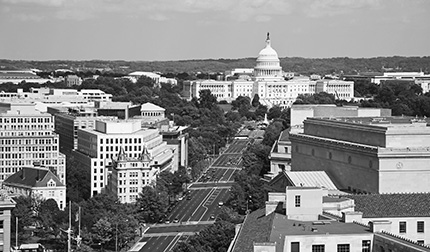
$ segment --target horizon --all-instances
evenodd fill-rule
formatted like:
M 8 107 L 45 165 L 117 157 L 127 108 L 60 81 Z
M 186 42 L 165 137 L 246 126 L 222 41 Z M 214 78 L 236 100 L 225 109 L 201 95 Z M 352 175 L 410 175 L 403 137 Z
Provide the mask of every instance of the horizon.
M 296 57 L 314 59 L 337 58 L 361 58 L 392 57 L 398 55 L 406 55 L 400 57 L 425 57 L 430 55 L 430 48 L 427 43 L 430 36 L 426 31 L 430 30 L 430 1 L 416 0 L 289 0 L 161 0 L 157 1 L 117 0 L 78 0 L 74 1 L 60 0 L 0 0 L 0 32 L 4 35 L 0 44 L 0 58 L 12 60 L 47 61 L 55 60 L 84 61 L 98 60 L 103 61 L 141 61 L 148 62 L 217 59 L 239 59 L 259 56 L 258 52 L 265 47 L 266 33 L 270 31 L 272 46 L 281 57 Z
M 115 62 L 115 61 L 134 62 L 170 62 L 193 61 L 207 61 L 232 60 L 230 61 L 238 60 L 251 59 L 255 59 L 259 56 L 253 56 L 255 57 L 231 58 L 210 58 L 192 59 L 162 60 L 135 60 L 113 59 L 79 59 L 75 60 L 67 59 L 47 59 L 43 60 L 27 59 L 12 59 L 0 58 L 0 61 L 33 61 L 40 62 L 61 61 L 69 61 L 73 62 L 90 61 L 106 61 L 106 62 L 110 61 Z M 395 55 L 391 56 L 383 56 L 361 57 L 341 57 L 343 56 L 335 57 L 329 57 L 317 58 L 305 57 L 295 56 L 291 57 L 285 56 L 286 57 L 278 56 L 279 60 L 291 58 L 310 59 L 320 60 L 329 59 L 339 59 L 346 58 L 355 60 L 358 59 L 366 59 L 389 58 L 425 58 L 430 57 L 430 55 L 416 56 L 408 56 Z

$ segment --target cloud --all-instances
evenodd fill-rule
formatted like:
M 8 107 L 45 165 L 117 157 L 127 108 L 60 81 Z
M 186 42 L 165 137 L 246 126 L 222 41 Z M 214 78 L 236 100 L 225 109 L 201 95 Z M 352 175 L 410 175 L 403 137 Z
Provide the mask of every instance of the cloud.
M 307 1 L 307 8 L 304 8 L 304 12 L 307 16 L 315 18 L 326 16 L 331 16 L 347 14 L 361 9 L 366 10 L 379 9 L 381 6 L 381 0 L 311 0 Z
M 154 0 L 53 0 L 0 0 L 0 4 L 3 3 L 11 8 L 30 5 L 46 7 L 52 8 L 39 13 L 49 17 L 53 17 L 61 19 L 67 19 L 80 20 L 98 17 L 106 13 L 117 13 L 123 16 L 139 16 L 161 21 L 166 20 L 175 14 L 207 13 L 207 19 L 216 19 L 226 15 L 230 18 L 237 21 L 242 21 L 255 20 L 261 22 L 269 21 L 273 15 L 285 15 L 291 13 L 291 6 L 287 1 L 283 0 Z M 25 11 L 31 14 L 31 8 L 24 8 L 27 10 L 16 8 L 16 11 Z
M 45 6 L 51 6 L 56 7 L 61 6 L 67 1 L 65 0 L 3 0 L 4 3 L 19 5 L 22 4 L 33 4 Z

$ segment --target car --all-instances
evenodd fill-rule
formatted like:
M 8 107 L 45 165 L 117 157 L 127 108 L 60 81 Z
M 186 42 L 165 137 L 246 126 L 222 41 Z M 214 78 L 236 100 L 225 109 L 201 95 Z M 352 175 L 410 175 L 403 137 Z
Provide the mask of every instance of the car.
M 168 220 L 165 220 L 165 223 L 168 224 L 170 223 L 170 220 L 166 219 Z
M 215 219 L 215 215 L 213 213 L 210 217 L 211 220 L 214 220 Z
M 188 195 L 186 199 L 189 200 L 191 200 L 192 199 L 191 195 Z
M 176 217 L 173 221 L 173 223 L 178 223 L 179 221 L 178 217 L 177 219 Z
M 221 200 L 218 204 L 219 207 L 223 206 L 223 202 Z

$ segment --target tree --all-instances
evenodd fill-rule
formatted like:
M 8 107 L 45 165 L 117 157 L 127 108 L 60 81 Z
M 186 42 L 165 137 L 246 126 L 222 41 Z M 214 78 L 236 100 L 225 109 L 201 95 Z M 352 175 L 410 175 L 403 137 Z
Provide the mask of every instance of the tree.
M 206 90 L 200 90 L 199 93 L 198 106 L 200 108 L 206 108 L 210 110 L 217 105 L 217 98 L 212 94 L 210 90 L 204 89 Z
M 114 228 L 112 224 L 108 218 L 107 217 L 103 217 L 99 219 L 98 219 L 92 228 L 92 237 L 93 243 L 101 243 L 102 248 L 103 248 L 105 244 L 112 240 L 114 237 Z
M 176 252 L 207 252 L 211 251 L 222 252 L 226 252 L 234 236 L 235 232 L 235 227 L 232 223 L 220 220 L 217 220 L 215 223 L 202 230 L 197 234 L 188 238 L 187 242 L 179 243 L 174 247 L 173 251 Z
M 67 169 L 66 177 L 67 185 L 67 193 L 66 193 L 68 200 L 75 202 L 81 202 L 82 200 L 86 200 L 90 198 L 90 191 L 91 191 L 90 187 L 91 183 L 90 176 L 90 171 L 80 164 L 73 155 L 67 155 L 67 159 L 66 163 Z
M 158 194 L 156 190 L 149 186 L 144 186 L 139 196 L 136 200 L 137 212 L 138 213 L 137 218 L 141 221 L 148 223 L 155 223 L 164 217 L 167 211 L 168 207 L 168 202 L 167 195 L 162 193 Z
M 282 112 L 282 108 L 279 106 L 274 106 L 270 108 L 267 114 L 268 121 L 269 120 L 271 120 L 275 118 L 279 118 L 281 116 Z
M 252 104 L 253 107 L 257 107 L 261 105 L 259 101 L 260 99 L 258 94 L 255 94 L 251 104 Z
M 279 136 L 284 129 L 284 126 L 282 122 L 278 121 L 274 121 L 269 125 L 265 131 L 264 136 L 262 143 L 266 145 L 271 147 L 276 141 L 279 137 Z
M 53 199 L 47 199 L 49 200 L 42 201 L 36 220 L 37 220 L 38 224 L 41 228 L 40 232 L 38 233 L 41 238 L 47 238 L 48 235 L 54 235 L 58 233 L 61 221 L 61 212 L 58 207 L 57 202 Z

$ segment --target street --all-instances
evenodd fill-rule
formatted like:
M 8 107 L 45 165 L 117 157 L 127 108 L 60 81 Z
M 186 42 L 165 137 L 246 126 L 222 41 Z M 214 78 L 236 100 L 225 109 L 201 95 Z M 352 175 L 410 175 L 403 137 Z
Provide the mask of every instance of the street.
M 217 157 L 212 164 L 202 175 L 198 180 L 188 186 L 189 193 L 176 203 L 171 212 L 167 217 L 168 223 L 163 223 L 151 225 L 146 231 L 141 239 L 133 247 L 130 251 L 143 252 L 164 252 L 172 250 L 177 243 L 185 241 L 191 235 L 193 235 L 214 222 L 224 202 L 226 202 L 229 196 L 230 188 L 234 183 L 234 174 L 241 169 L 242 163 L 242 153 L 247 146 L 248 140 L 233 140 L 226 150 Z

